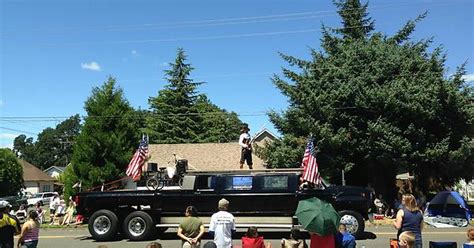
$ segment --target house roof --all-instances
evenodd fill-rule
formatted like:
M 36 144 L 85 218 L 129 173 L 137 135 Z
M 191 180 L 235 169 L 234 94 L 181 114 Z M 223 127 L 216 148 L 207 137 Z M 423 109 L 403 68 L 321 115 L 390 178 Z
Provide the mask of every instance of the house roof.
M 51 177 L 40 169 L 24 160 L 20 159 L 19 160 L 19 161 L 23 168 L 23 177 L 24 181 L 56 181 L 55 179 Z
M 54 170 L 62 172 L 64 172 L 66 167 L 56 166 L 50 166 L 50 167 L 44 170 L 42 170 L 46 173 L 48 173 L 50 171 Z
M 206 143 L 184 144 L 149 144 L 149 152 L 151 156 L 150 160 L 148 162 L 158 163 L 158 167 L 174 166 L 174 159 L 173 154 L 176 154 L 178 159 L 188 159 L 188 166 L 190 170 L 235 170 L 239 168 L 241 149 L 238 142 L 232 142 L 228 143 Z M 262 160 L 254 154 L 252 157 L 254 169 L 265 169 L 264 164 Z M 248 168 L 245 164 L 243 168 Z
M 258 132 L 253 136 L 252 141 L 260 140 L 261 139 L 265 136 L 269 137 L 272 140 L 279 140 L 279 137 L 274 134 L 267 129 L 268 128 L 264 128 Z

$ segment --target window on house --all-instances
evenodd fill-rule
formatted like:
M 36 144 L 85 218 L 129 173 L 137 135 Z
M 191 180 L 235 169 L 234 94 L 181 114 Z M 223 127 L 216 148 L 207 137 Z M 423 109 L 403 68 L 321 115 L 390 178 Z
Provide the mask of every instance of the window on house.
M 51 190 L 51 185 L 43 185 L 42 190 L 44 192 L 50 192 Z

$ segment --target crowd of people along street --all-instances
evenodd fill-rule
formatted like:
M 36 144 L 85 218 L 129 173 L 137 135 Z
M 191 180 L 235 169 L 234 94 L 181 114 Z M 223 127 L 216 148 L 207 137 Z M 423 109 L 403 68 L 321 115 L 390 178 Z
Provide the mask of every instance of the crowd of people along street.
M 74 203 L 70 198 L 68 207 L 60 197 L 56 197 L 49 204 L 56 205 L 50 215 L 49 222 L 45 222 L 45 211 L 38 202 L 35 208 L 28 211 L 26 220 L 22 223 L 12 211 L 10 203 L 0 200 L 0 248 L 14 248 L 14 235 L 18 235 L 17 247 L 36 248 L 40 238 L 39 234 L 41 224 L 56 225 L 67 225 L 72 224 L 74 212 Z M 229 210 L 229 201 L 223 198 L 217 204 L 218 211 L 212 215 L 207 234 L 214 240 L 201 244 L 202 239 L 205 232 L 204 224 L 199 217 L 198 207 L 192 206 L 187 206 L 184 211 L 184 216 L 178 228 L 177 235 L 181 240 L 181 247 L 186 248 L 211 247 L 231 248 L 233 239 L 236 235 L 236 225 L 234 216 Z M 423 214 L 413 194 L 404 194 L 401 199 L 401 204 L 392 225 L 397 229 L 398 247 L 422 247 Z M 291 229 L 289 237 L 282 237 L 281 248 L 302 248 L 307 247 L 314 248 L 318 247 L 331 248 L 341 247 L 346 248 L 356 248 L 356 239 L 347 231 L 345 223 L 341 223 L 337 231 L 330 235 L 323 236 L 310 232 L 310 238 L 308 242 L 302 238 L 303 236 L 298 229 Z M 269 248 L 271 244 L 265 242 L 264 237 L 259 235 L 257 227 L 250 227 L 241 239 L 241 248 Z M 474 244 L 474 228 L 469 228 L 467 235 L 467 244 Z M 152 242 L 146 247 L 162 247 L 158 242 Z M 80 216 L 73 225 L 81 224 Z M 17 211 L 26 211 L 25 205 Z

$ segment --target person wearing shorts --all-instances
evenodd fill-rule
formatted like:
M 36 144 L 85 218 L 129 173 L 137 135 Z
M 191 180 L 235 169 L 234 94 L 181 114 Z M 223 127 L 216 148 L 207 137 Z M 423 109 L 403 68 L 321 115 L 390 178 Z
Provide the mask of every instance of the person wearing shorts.
M 249 167 L 249 169 L 253 169 L 252 154 L 251 138 L 249 133 L 250 129 L 249 129 L 247 124 L 244 124 L 241 130 L 241 133 L 239 139 L 239 144 L 241 148 L 240 169 L 243 169 L 243 166 L 245 162 L 246 162 Z

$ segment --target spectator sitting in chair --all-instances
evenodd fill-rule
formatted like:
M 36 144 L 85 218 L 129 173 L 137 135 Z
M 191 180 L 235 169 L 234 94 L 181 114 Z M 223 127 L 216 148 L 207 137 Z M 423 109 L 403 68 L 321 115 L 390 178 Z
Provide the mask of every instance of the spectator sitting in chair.
M 69 202 L 69 204 L 65 212 L 65 214 L 62 222 L 61 225 L 68 225 L 72 222 L 74 213 L 75 211 L 75 203 L 76 202 L 72 201 L 72 197 L 70 197 Z
M 345 224 L 341 223 L 339 226 L 339 233 L 340 233 L 342 237 L 341 246 L 343 248 L 356 248 L 356 244 L 355 237 L 347 231 L 347 228 Z
M 469 228 L 467 232 L 467 238 L 468 238 L 466 243 L 464 244 L 469 245 L 470 245 L 474 246 L 474 228 Z

